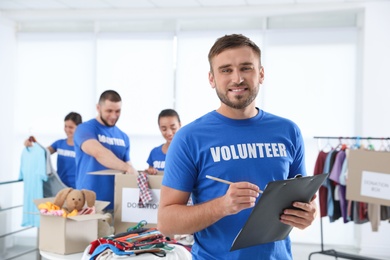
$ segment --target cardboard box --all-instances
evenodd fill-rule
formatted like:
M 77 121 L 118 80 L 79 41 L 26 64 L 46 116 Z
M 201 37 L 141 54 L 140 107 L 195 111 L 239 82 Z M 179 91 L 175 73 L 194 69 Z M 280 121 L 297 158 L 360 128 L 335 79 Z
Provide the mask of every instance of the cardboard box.
M 98 238 L 98 220 L 104 218 L 104 215 L 100 214 L 95 214 L 75 216 L 66 218 L 58 216 L 44 215 L 40 214 L 39 241 L 39 249 L 43 251 L 55 253 L 64 255 L 83 252 L 90 243 Z M 103 201 L 96 201 L 95 204 L 96 211 L 99 212 L 109 205 L 109 202 Z M 38 208 L 38 205 L 49 201 L 54 202 L 54 197 L 52 198 L 47 198 L 35 200 L 33 201 Z
M 137 175 L 128 174 L 115 170 L 103 170 L 101 171 L 91 172 L 88 174 L 111 175 L 115 175 L 115 184 L 114 207 L 114 220 L 115 234 L 125 232 L 130 227 L 137 225 L 140 221 L 144 220 L 149 224 L 145 227 L 157 227 L 157 216 L 160 197 L 160 192 L 163 175 L 163 172 L 160 172 L 156 175 L 148 175 L 149 186 L 151 190 L 153 200 L 147 204 L 145 208 L 138 208 L 139 196 L 139 190 L 137 182 Z
M 364 150 L 350 150 L 348 157 L 348 174 L 346 190 L 346 199 L 355 201 L 378 204 L 381 205 L 390 206 L 390 152 L 384 152 Z

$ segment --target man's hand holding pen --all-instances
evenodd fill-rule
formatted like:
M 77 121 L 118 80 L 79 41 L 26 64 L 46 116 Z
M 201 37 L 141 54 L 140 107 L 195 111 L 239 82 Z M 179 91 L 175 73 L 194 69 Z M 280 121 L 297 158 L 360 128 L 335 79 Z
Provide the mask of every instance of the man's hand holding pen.
M 259 195 L 260 190 L 258 186 L 248 182 L 238 182 L 230 184 L 229 188 L 224 196 L 224 205 L 226 205 L 226 215 L 230 215 L 235 214 L 245 209 L 254 207 L 257 199 Z
M 251 208 L 255 206 L 256 200 L 260 193 L 263 193 L 258 186 L 248 182 L 236 182 L 236 183 L 215 177 L 206 174 L 206 178 L 223 183 L 230 185 L 226 193 L 223 197 L 225 208 L 226 210 L 225 215 L 230 215 L 235 214 L 239 212 L 244 209 Z

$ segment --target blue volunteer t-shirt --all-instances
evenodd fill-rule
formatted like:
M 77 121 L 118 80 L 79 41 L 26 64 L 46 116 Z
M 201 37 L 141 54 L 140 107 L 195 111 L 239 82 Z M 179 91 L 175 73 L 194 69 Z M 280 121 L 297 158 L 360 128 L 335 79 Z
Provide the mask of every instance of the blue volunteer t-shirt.
M 152 149 L 149 156 L 147 160 L 148 165 L 151 166 L 152 166 L 159 171 L 164 171 L 165 165 L 166 154 L 164 154 L 162 150 L 163 144 L 159 146 Z
M 116 126 L 110 127 L 100 124 L 96 119 L 92 119 L 79 125 L 75 131 L 74 138 L 76 157 L 76 188 L 93 190 L 96 194 L 97 200 L 108 201 L 111 203 L 107 206 L 107 209 L 113 209 L 114 205 L 114 175 L 96 175 L 90 174 L 88 173 L 107 169 L 107 168 L 99 163 L 95 158 L 85 153 L 81 149 L 81 145 L 86 141 L 92 139 L 96 140 L 116 155 L 116 157 L 125 162 L 130 161 L 129 150 L 130 152 L 130 141 L 128 136 Z
M 62 139 L 54 142 L 51 146 L 57 153 L 57 172 L 59 176 L 62 181 L 66 186 L 74 188 L 76 187 L 75 182 L 76 166 L 74 146 L 68 145 L 66 139 Z
M 200 204 L 224 195 L 228 189 L 228 185 L 207 179 L 205 175 L 210 175 L 233 182 L 246 181 L 256 184 L 263 190 L 269 181 L 287 179 L 299 174 L 306 175 L 304 160 L 304 145 L 300 130 L 292 121 L 259 110 L 258 115 L 250 119 L 238 120 L 229 119 L 214 111 L 207 114 L 182 128 L 176 134 L 167 153 L 163 184 L 168 187 L 187 192 L 192 192 L 193 204 Z M 280 241 L 251 247 L 230 252 L 230 248 L 236 236 L 247 220 L 251 212 L 250 208 L 233 215 L 224 217 L 212 225 L 194 234 L 195 242 L 192 248 L 193 259 L 250 259 L 285 260 L 292 259 L 290 238 Z

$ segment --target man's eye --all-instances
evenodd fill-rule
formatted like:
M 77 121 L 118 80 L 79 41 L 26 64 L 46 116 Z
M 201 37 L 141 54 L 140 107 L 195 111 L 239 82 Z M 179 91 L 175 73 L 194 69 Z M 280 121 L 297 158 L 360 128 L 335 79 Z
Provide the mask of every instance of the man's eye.
M 250 67 L 244 67 L 240 70 L 245 71 L 251 70 L 254 68 Z
M 227 73 L 231 72 L 231 69 L 222 69 L 221 72 L 223 73 Z

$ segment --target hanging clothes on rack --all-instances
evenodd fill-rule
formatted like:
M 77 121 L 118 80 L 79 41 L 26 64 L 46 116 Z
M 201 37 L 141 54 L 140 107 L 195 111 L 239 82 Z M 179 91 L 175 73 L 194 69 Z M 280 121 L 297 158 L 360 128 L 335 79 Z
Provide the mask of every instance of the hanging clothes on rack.
M 327 202 L 328 190 L 325 185 L 322 185 L 319 189 L 319 199 L 320 213 L 320 217 L 324 217 L 327 216 Z M 314 171 L 313 175 L 323 174 L 325 162 L 328 155 L 328 152 L 326 152 L 322 150 L 319 151 L 315 164 Z
M 345 224 L 346 222 L 352 221 L 356 224 L 371 223 L 372 231 L 378 231 L 379 224 L 383 219 L 388 220 L 387 215 L 387 207 L 377 204 L 358 201 L 347 200 L 346 198 L 348 171 L 348 154 L 350 150 L 360 149 L 369 150 L 375 149 L 369 138 L 362 138 L 358 137 L 355 144 L 342 144 L 342 138 L 338 136 L 339 142 L 337 147 L 332 149 L 328 152 L 320 151 L 317 157 L 314 174 L 320 174 L 321 170 L 319 166 L 323 164 L 323 169 L 322 173 L 329 173 L 329 179 L 323 184 L 327 191 L 323 189 L 319 191 L 320 213 L 321 217 L 325 217 L 325 210 L 331 223 L 341 218 Z M 366 145 L 361 144 L 361 139 L 366 139 L 368 140 Z M 380 147 L 385 147 L 383 143 Z M 325 153 L 326 155 L 325 163 L 324 161 Z
M 340 212 L 343 219 L 344 223 L 348 223 L 347 212 L 346 187 L 346 186 L 340 184 L 340 178 L 342 170 L 342 167 L 344 163 L 346 156 L 346 154 L 345 149 L 341 149 L 337 154 L 334 164 L 330 173 L 329 178 L 333 183 L 334 187 L 334 197 L 335 201 L 338 201 L 339 205 Z
M 33 201 L 34 199 L 38 199 L 43 198 L 43 182 L 47 180 L 48 178 L 46 171 L 45 149 L 37 143 L 34 143 L 33 146 L 23 149 L 21 159 L 19 180 L 23 180 L 24 182 L 23 211 L 22 226 L 30 226 L 39 227 L 39 212 Z
M 381 220 L 388 220 L 390 224 L 390 206 L 381 206 L 380 217 Z
M 321 251 L 310 253 L 309 260 L 313 254 L 320 254 L 355 260 L 376 260 L 378 259 L 363 256 L 340 252 L 332 249 L 324 251 L 322 218 L 328 216 L 330 221 L 333 222 L 342 217 L 344 223 L 351 221 L 361 224 L 367 222 L 369 214 L 377 214 L 382 221 L 390 214 L 390 207 L 380 207 L 379 211 L 374 207 L 368 206 L 368 203 L 353 201 L 347 201 L 346 196 L 347 182 L 349 173 L 348 170 L 348 158 L 349 150 L 360 147 L 360 140 L 365 138 L 350 137 L 345 139 L 355 139 L 356 143 L 350 146 L 342 144 L 341 140 L 345 138 L 337 137 L 313 137 L 315 138 L 332 139 L 339 139 L 340 143 L 336 148 L 332 148 L 328 142 L 327 146 L 331 148 L 330 152 L 320 148 L 315 164 L 314 171 L 314 175 L 325 173 L 329 173 L 329 178 L 324 182 L 323 186 L 319 190 L 320 221 L 321 233 Z M 368 147 L 372 148 L 372 145 L 369 141 Z M 367 213 L 372 211 L 372 213 Z
M 19 180 L 24 180 L 24 193 L 22 226 L 30 226 L 39 227 L 39 212 L 33 200 L 44 198 L 53 197 L 62 189 L 67 187 L 61 180 L 58 174 L 52 165 L 51 158 L 51 154 L 49 150 L 37 142 L 35 138 L 31 136 L 30 139 L 33 145 L 31 147 L 27 147 L 22 151 Z
M 339 218 L 341 217 L 341 213 L 340 208 L 339 201 L 335 200 L 335 183 L 331 180 L 329 178 L 324 182 L 325 186 L 327 189 L 327 215 L 329 218 L 330 222 L 334 222 L 335 221 Z M 323 173 L 330 173 L 332 170 L 338 151 L 334 149 L 329 152 L 325 161 L 324 170 L 323 168 Z

